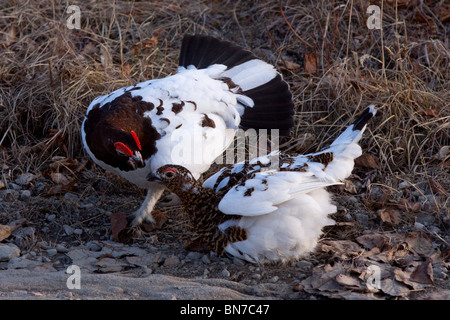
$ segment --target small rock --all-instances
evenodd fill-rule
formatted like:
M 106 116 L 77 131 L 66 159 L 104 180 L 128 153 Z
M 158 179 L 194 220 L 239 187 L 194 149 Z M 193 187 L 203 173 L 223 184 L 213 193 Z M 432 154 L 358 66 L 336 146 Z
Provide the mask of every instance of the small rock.
M 304 260 L 300 260 L 299 262 L 298 260 L 296 266 L 301 269 L 307 271 L 305 270 L 309 270 L 312 269 L 313 265 L 311 262 Z
M 79 200 L 78 196 L 75 194 L 69 192 L 64 195 L 64 199 L 67 200 L 74 202 L 76 202 L 76 204 Z
M 67 248 L 60 244 L 57 244 L 56 247 L 57 252 L 62 253 L 66 253 L 70 251 Z
M 206 255 L 203 255 L 202 259 L 201 259 L 204 264 L 210 264 L 211 262 L 208 256 L 209 255 L 204 254 Z
M 355 215 L 356 221 L 357 221 L 363 225 L 366 225 L 369 221 L 369 216 L 367 214 L 363 214 L 357 213 Z
M 398 184 L 398 189 L 402 190 L 403 189 L 408 188 L 410 186 L 409 182 L 405 181 L 402 182 Z
M 188 253 L 185 258 L 187 260 L 198 260 L 203 257 L 202 253 L 198 252 L 194 252 L 192 251 Z
M 73 234 L 80 235 L 84 232 L 83 231 L 82 229 L 77 229 L 79 228 L 73 230 Z
M 55 248 L 50 248 L 52 249 L 47 249 L 46 251 L 49 256 L 55 256 L 57 253 L 57 249 Z
M 351 202 L 354 203 L 358 203 L 358 199 L 354 196 L 351 196 L 347 199 Z
M 4 244 L 0 243 L 0 261 L 8 261 L 11 259 L 16 258 L 20 256 L 20 250 L 16 245 L 9 243 L 11 244 Z
M 172 255 L 172 256 L 167 257 L 164 262 L 164 266 L 170 267 L 174 267 L 180 264 L 180 259 L 176 256 Z
M 35 179 L 35 177 L 33 174 L 29 173 L 24 173 L 26 174 L 23 174 L 14 180 L 14 181 L 16 184 L 24 186 L 24 185 L 28 185 L 31 181 Z
M 298 292 L 303 290 L 304 288 L 304 286 L 299 282 L 300 283 L 296 283 L 293 287 L 293 291 Z
M 29 200 L 31 197 L 31 192 L 28 190 L 22 190 L 20 193 L 20 197 L 19 195 L 20 200 L 25 201 Z
M 257 273 L 258 274 L 254 274 L 250 277 L 252 277 L 252 279 L 259 280 L 262 278 L 262 275 Z
M 51 222 L 55 220 L 56 219 L 56 215 L 55 214 L 51 214 L 46 217 L 47 221 Z
M 425 227 L 422 223 L 416 222 L 414 224 L 414 229 L 417 230 L 421 230 Z
M 0 195 L 2 196 L 4 200 L 9 202 L 13 202 L 13 201 L 18 199 L 20 194 L 19 193 L 17 190 L 9 189 L 4 190 L 0 191 Z
M 269 281 L 269 282 L 274 283 L 278 282 L 279 278 L 278 276 L 276 276 L 272 277 Z
M 91 251 L 97 252 L 102 250 L 102 248 L 98 243 L 93 241 L 90 241 L 86 243 L 86 247 Z
M 229 271 L 227 269 L 223 269 L 221 273 L 222 276 L 225 277 L 229 277 L 231 275 Z
M 64 230 L 67 236 L 68 235 L 72 235 L 73 233 L 73 228 L 67 225 L 63 225 Z

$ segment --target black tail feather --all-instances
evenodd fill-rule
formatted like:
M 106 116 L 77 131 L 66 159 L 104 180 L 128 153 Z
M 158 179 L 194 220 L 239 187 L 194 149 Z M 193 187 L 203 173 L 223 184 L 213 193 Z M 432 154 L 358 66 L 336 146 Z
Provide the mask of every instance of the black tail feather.
M 258 87 L 242 92 L 253 100 L 254 108 L 246 108 L 241 120 L 241 128 L 246 129 L 252 128 L 257 129 L 279 129 L 280 135 L 289 135 L 290 129 L 294 124 L 293 118 L 294 112 L 294 106 L 289 86 L 282 78 L 280 73 L 270 81 Z M 185 67 L 192 65 L 199 69 L 207 67 L 214 64 L 223 64 L 229 69 L 251 60 L 258 59 L 254 54 L 234 44 L 227 41 L 223 41 L 209 36 L 199 35 L 186 35 L 183 39 L 180 55 L 179 65 Z

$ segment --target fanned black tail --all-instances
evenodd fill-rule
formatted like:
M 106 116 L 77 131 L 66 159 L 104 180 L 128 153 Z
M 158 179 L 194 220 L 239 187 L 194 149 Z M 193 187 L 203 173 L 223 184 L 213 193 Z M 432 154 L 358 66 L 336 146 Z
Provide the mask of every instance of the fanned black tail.
M 192 65 L 199 69 L 205 68 L 214 64 L 222 64 L 228 67 L 224 74 L 224 79 L 230 74 L 231 81 L 240 87 L 243 95 L 250 97 L 255 104 L 252 108 L 246 107 L 239 126 L 244 129 L 280 129 L 280 135 L 289 135 L 290 128 L 294 125 L 293 117 L 294 113 L 294 106 L 288 84 L 283 80 L 281 75 L 270 65 L 257 58 L 254 54 L 230 42 L 203 35 L 185 35 L 182 42 L 179 65 L 185 67 Z

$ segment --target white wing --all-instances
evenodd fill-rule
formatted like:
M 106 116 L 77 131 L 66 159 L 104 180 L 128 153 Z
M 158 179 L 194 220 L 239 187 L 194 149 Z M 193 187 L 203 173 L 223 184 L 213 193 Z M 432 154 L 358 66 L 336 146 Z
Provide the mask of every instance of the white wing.
M 257 172 L 252 179 L 246 180 L 244 184 L 232 187 L 225 195 L 218 206 L 219 210 L 226 214 L 235 215 L 253 216 L 266 214 L 275 211 L 279 205 L 293 198 L 311 191 L 340 183 L 336 181 L 332 182 L 327 182 L 321 181 L 308 172 L 271 171 L 267 172 Z

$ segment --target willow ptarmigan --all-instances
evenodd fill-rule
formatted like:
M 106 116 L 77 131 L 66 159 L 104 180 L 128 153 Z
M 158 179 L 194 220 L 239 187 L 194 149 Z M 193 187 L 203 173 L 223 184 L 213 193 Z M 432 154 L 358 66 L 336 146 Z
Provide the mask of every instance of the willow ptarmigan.
M 315 248 L 324 226 L 335 224 L 327 215 L 337 212 L 336 206 L 332 204 L 330 196 L 325 187 L 342 183 L 352 172 L 355 158 L 363 152 L 358 144 L 367 123 L 376 113 L 375 107 L 370 106 L 327 148 L 320 152 L 305 155 L 289 156 L 276 151 L 264 156 L 251 160 L 248 164 L 240 163 L 225 167 L 209 178 L 201 185 L 186 168 L 176 165 L 166 165 L 149 174 L 148 180 L 158 181 L 180 197 L 191 224 L 196 233 L 196 239 L 207 245 L 209 249 L 220 255 L 227 253 L 254 263 L 262 263 L 270 261 L 285 261 L 297 259 Z M 278 157 L 278 167 L 274 170 L 271 161 Z
M 85 149 L 94 162 L 106 170 L 112 171 L 138 186 L 148 190 L 145 201 L 137 211 L 130 217 L 131 225 L 135 226 L 144 221 L 155 222 L 151 212 L 165 189 L 161 184 L 147 181 L 147 174 L 166 164 L 178 164 L 187 167 L 195 178 L 199 177 L 232 142 L 238 128 L 271 129 L 279 129 L 280 135 L 287 135 L 293 124 L 294 107 L 290 90 L 288 85 L 274 67 L 234 44 L 211 37 L 198 35 L 188 36 L 183 37 L 177 73 L 162 79 L 149 80 L 135 85 L 119 89 L 107 95 L 95 98 L 88 107 L 86 116 L 82 125 L 82 139 Z M 183 142 L 185 147 L 192 149 L 191 157 L 173 157 L 174 151 Z

